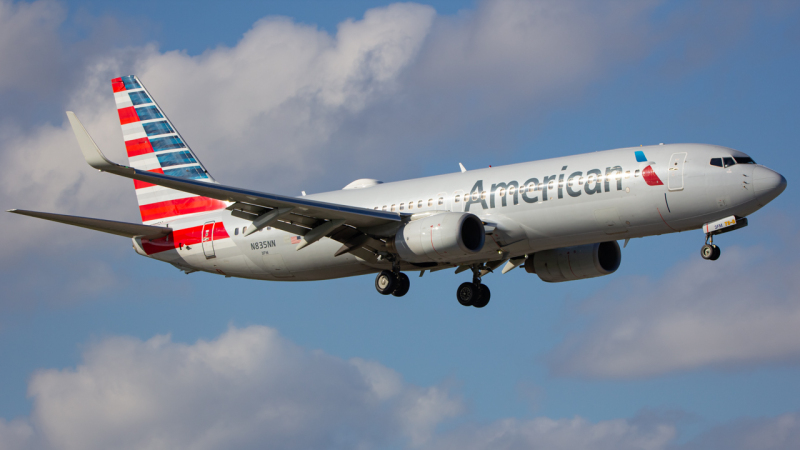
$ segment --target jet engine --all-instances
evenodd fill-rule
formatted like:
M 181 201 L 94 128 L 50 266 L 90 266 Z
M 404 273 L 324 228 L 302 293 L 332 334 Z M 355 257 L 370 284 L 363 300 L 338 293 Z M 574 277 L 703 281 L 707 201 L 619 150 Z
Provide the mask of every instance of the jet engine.
M 621 252 L 617 241 L 609 241 L 600 243 L 560 248 L 537 252 L 527 258 L 525 262 L 525 270 L 529 273 L 536 273 L 540 279 L 546 282 L 560 282 L 592 278 L 611 274 L 617 270 L 621 261 Z
M 390 244 L 393 249 L 403 260 L 414 263 L 435 262 L 445 262 L 479 252 L 483 247 L 485 240 L 485 231 L 483 222 L 474 214 L 450 212 L 437 214 L 411 221 L 399 229 L 394 239 Z

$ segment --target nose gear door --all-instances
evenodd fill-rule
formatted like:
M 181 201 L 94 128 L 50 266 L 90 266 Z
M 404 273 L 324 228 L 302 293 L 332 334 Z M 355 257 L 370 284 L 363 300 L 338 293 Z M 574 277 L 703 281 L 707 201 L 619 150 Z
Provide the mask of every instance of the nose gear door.
M 687 153 L 685 152 L 678 153 L 675 153 L 671 156 L 668 167 L 668 190 L 672 191 L 681 190 L 684 188 L 683 175 L 684 166 Z
M 215 253 L 213 245 L 214 221 L 211 221 L 204 224 L 203 227 L 201 237 L 202 246 L 204 254 L 207 259 L 215 258 Z

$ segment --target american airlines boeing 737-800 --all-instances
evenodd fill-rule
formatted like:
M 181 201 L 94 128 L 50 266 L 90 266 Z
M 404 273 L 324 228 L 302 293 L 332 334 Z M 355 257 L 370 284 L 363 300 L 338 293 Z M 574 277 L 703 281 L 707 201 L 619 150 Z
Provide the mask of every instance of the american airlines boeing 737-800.
M 674 144 L 620 149 L 468 171 L 390 183 L 369 179 L 356 180 L 338 191 L 295 197 L 259 192 L 217 184 L 135 75 L 111 80 L 130 166 L 115 165 L 104 156 L 73 113 L 66 113 L 87 163 L 98 170 L 133 179 L 143 224 L 138 224 L 21 210 L 12 212 L 133 238 L 133 249 L 141 255 L 166 262 L 186 272 L 203 271 L 227 276 L 276 281 L 320 280 L 376 273 L 375 287 L 383 295 L 404 296 L 411 285 L 405 271 L 471 270 L 473 279 L 457 288 L 457 300 L 464 306 L 484 307 L 490 300 L 490 292 L 480 279 L 501 267 L 503 275 L 517 266 L 547 282 L 578 280 L 612 274 L 620 266 L 621 252 L 617 241 L 702 228 L 706 238 L 700 255 L 709 261 L 719 258 L 721 249 L 712 242 L 715 235 L 747 226 L 747 217 L 775 198 L 787 187 L 785 177 L 759 164 L 744 153 L 721 146 L 698 144 Z

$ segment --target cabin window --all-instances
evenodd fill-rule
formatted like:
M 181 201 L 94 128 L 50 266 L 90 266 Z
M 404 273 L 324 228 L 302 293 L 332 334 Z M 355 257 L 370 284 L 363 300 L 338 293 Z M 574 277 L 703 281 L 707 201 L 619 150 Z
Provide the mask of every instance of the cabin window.
M 399 209 L 400 211 L 404 210 L 404 203 L 400 203 L 399 205 Z
M 387 205 L 383 205 L 385 206 L 382 206 L 382 210 L 385 211 L 387 211 Z
M 242 233 L 245 233 L 247 229 L 246 225 L 245 227 L 242 228 Z
M 239 234 L 239 228 L 237 228 L 239 227 L 235 228 L 235 230 L 234 234 L 237 235 Z
M 481 200 L 485 200 L 487 195 L 487 191 L 482 191 L 480 194 L 480 196 Z
M 636 170 L 634 174 L 635 177 L 639 177 L 640 173 L 640 170 Z
M 500 188 L 498 191 L 498 193 L 500 197 L 504 197 L 505 195 L 505 188 Z
M 395 211 L 396 207 L 396 205 L 394 204 L 392 204 L 390 209 L 393 213 Z
M 723 167 L 727 168 L 736 164 L 733 158 L 731 157 L 726 157 L 724 158 L 723 159 Z
M 478 191 L 474 191 L 472 194 L 472 199 L 473 201 L 477 201 L 479 197 L 480 193 Z
M 630 171 L 626 171 L 625 174 L 624 178 L 626 179 L 630 178 Z
M 457 203 L 461 202 L 460 201 L 460 196 L 461 198 L 460 194 L 456 194 L 454 198 L 454 202 Z
M 412 201 L 411 200 L 408 204 L 408 210 L 413 209 L 414 206 L 414 202 Z
M 735 160 L 737 164 L 757 164 L 752 158 L 748 157 L 734 157 L 734 161 Z
M 551 180 L 548 185 L 548 189 L 553 189 L 555 186 L 555 181 L 553 180 Z
M 511 196 L 515 194 L 516 188 L 513 186 L 512 186 L 508 188 L 508 195 Z
M 423 206 L 423 201 L 421 200 L 419 200 L 417 206 L 418 208 L 422 208 Z
M 428 202 L 428 207 L 432 207 L 433 205 L 434 200 L 433 199 L 429 199 Z
M 444 202 L 444 198 L 443 197 L 439 197 L 438 200 L 438 205 L 443 205 Z

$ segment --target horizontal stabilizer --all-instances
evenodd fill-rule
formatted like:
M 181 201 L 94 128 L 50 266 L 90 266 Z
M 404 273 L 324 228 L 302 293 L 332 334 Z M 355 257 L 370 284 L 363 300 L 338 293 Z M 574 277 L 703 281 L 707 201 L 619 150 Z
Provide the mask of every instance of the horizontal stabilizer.
M 168 235 L 172 230 L 166 227 L 152 226 L 99 219 L 40 212 L 13 209 L 8 212 L 76 226 L 112 234 L 131 238 L 137 236 L 146 237 L 152 239 L 162 237 Z

